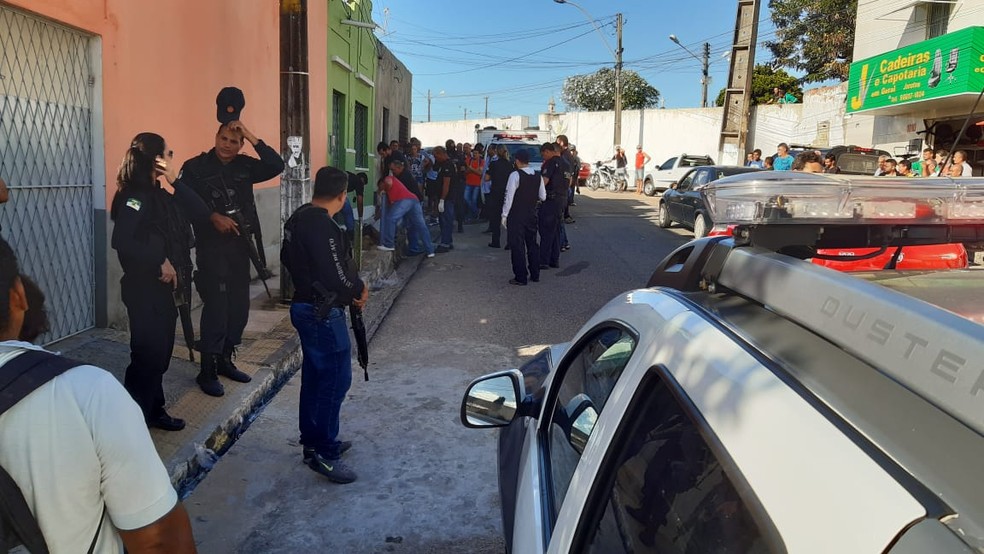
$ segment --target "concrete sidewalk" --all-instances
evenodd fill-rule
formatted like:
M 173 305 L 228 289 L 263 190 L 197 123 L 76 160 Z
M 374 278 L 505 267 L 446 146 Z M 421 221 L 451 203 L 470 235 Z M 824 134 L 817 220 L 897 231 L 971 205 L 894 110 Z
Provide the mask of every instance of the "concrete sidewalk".
M 198 364 L 190 362 L 179 322 L 171 366 L 164 379 L 167 411 L 172 415 L 186 420 L 188 426 L 178 433 L 152 429 L 150 434 L 180 496 L 185 496 L 245 429 L 263 406 L 300 367 L 301 358 L 299 341 L 289 319 L 289 306 L 278 302 L 280 292 L 272 287 L 278 283 L 276 278 L 267 281 L 274 299 L 269 299 L 258 281 L 251 286 L 251 304 L 249 322 L 236 358 L 237 367 L 254 377 L 250 383 L 240 384 L 221 377 L 226 395 L 217 399 L 201 392 L 195 380 Z M 422 260 L 422 256 L 399 260 L 392 253 L 370 250 L 363 253 L 363 279 L 370 285 L 370 299 L 364 313 L 368 337 L 372 337 L 397 297 Z M 48 345 L 49 350 L 107 369 L 122 381 L 129 359 L 129 334 L 125 331 L 110 329 L 93 329 Z M 191 313 L 197 335 L 200 315 L 200 305 Z M 361 368 L 353 360 L 353 378 L 361 378 Z M 370 380 L 373 362 L 370 354 Z M 197 351 L 194 359 L 201 360 Z

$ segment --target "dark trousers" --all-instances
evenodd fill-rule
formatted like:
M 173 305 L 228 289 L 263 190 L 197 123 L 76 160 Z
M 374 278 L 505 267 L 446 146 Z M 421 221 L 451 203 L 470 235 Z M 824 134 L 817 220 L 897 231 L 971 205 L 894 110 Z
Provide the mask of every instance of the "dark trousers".
M 440 245 L 447 247 L 453 246 L 453 235 L 455 220 L 455 215 L 456 211 L 454 202 L 450 198 L 445 200 L 444 208 L 444 212 L 439 213 L 440 235 Z
M 455 209 L 455 217 L 459 229 L 461 229 L 469 214 L 468 213 L 469 209 L 466 200 L 465 202 L 464 187 L 467 185 L 461 185 L 460 190 L 457 190 L 452 194 L 454 199 Z
M 131 361 L 125 372 L 124 387 L 141 409 L 146 420 L 160 415 L 164 408 L 165 398 L 162 383 L 164 373 L 168 370 L 174 346 L 176 321 L 178 314 L 174 302 L 172 286 L 161 282 L 154 277 L 133 278 L 126 276 L 121 280 L 122 298 L 129 317 Z
M 539 215 L 540 253 L 540 264 L 555 267 L 559 267 L 560 249 L 560 228 L 564 206 L 564 202 L 558 202 L 555 198 L 547 200 L 540 204 Z
M 490 195 L 486 206 L 486 210 L 489 223 L 489 229 L 491 233 L 491 239 L 490 243 L 497 248 L 501 246 L 501 215 L 504 200 Z M 507 232 L 507 244 L 508 242 L 508 230 Z
M 540 248 L 537 242 L 537 219 L 535 213 L 525 216 L 510 216 L 507 221 L 507 240 L 510 250 L 513 271 L 515 279 L 520 282 L 526 283 L 528 279 L 539 280 Z
M 312 447 L 322 456 L 328 459 L 338 459 L 341 454 L 338 438 L 340 425 L 340 408 L 351 385 L 351 345 L 344 309 L 333 308 L 325 320 L 316 319 L 314 305 L 294 302 L 290 309 L 291 322 L 298 332 L 302 351 L 302 361 L 299 418 L 300 441 L 303 446 Z
M 197 255 L 198 271 L 196 278 L 196 285 L 203 302 L 200 327 L 199 351 L 203 354 L 219 354 L 229 351 L 241 343 L 242 335 L 248 321 L 250 298 L 249 292 L 250 274 L 250 260 L 245 248 L 231 248 L 224 251 L 218 251 L 199 247 Z

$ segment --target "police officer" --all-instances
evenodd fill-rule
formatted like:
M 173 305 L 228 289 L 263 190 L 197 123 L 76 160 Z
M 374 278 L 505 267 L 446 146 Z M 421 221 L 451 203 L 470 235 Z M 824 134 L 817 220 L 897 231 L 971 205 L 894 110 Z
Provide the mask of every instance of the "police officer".
M 558 268 L 561 249 L 561 223 L 566 202 L 569 179 L 567 163 L 560 155 L 559 149 L 555 143 L 544 143 L 541 147 L 541 153 L 544 161 L 541 167 L 542 177 L 544 181 L 546 190 L 546 199 L 541 205 L 539 211 L 540 255 L 540 269 Z
M 224 389 L 217 376 L 222 375 L 239 382 L 250 382 L 250 376 L 237 368 L 232 360 L 235 347 L 240 344 L 249 315 L 250 241 L 259 242 L 259 225 L 252 185 L 274 178 L 283 172 L 285 165 L 280 155 L 253 134 L 239 119 L 245 101 L 240 89 L 224 88 L 217 98 L 219 126 L 213 149 L 187 161 L 182 168 L 184 178 L 212 210 L 210 218 L 196 223 L 198 273 L 195 284 L 204 303 L 201 318 L 201 338 L 198 345 L 202 355 L 201 370 L 196 380 L 203 391 L 212 396 L 223 396 Z M 238 212 L 255 236 L 248 236 L 228 214 Z M 259 159 L 239 154 L 247 139 L 259 155 Z M 262 244 L 257 247 L 260 263 L 264 266 Z
M 528 150 L 522 149 L 515 154 L 516 170 L 510 174 L 506 185 L 505 196 L 502 212 L 502 224 L 507 228 L 507 241 L 510 250 L 514 276 L 508 283 L 515 285 L 526 285 L 528 281 L 538 282 L 540 269 L 540 253 L 537 241 L 537 205 L 546 199 L 547 195 L 540 173 L 529 168 L 530 154 Z
M 141 133 L 134 138 L 126 153 L 117 178 L 118 190 L 111 207 L 111 216 L 115 223 L 111 245 L 117 251 L 124 274 L 121 281 L 122 297 L 129 317 L 131 361 L 125 372 L 124 386 L 140 407 L 149 426 L 171 431 L 181 430 L 186 425 L 183 420 L 170 416 L 164 409 L 163 375 L 168 369 L 174 344 L 177 313 L 174 292 L 180 286 L 179 275 L 190 275 L 192 238 L 191 229 L 185 215 L 206 220 L 209 216 L 209 208 L 177 175 L 172 152 L 167 150 L 164 139 L 154 133 Z M 173 186 L 175 192 L 173 196 L 161 188 L 157 178 L 162 176 Z M 186 266 L 190 271 L 179 271 Z
M 290 310 L 291 322 L 298 332 L 303 354 L 299 414 L 299 424 L 304 461 L 313 470 L 338 483 L 348 483 L 357 479 L 354 471 L 341 461 L 341 455 L 352 446 L 350 442 L 338 440 L 340 407 L 351 384 L 351 346 L 344 308 L 350 304 L 362 308 L 368 300 L 368 288 L 360 278 L 351 259 L 351 245 L 333 218 L 345 202 L 347 179 L 345 172 L 326 166 L 316 173 L 312 202 L 297 209 L 285 225 L 281 262 L 289 271 L 296 291 Z

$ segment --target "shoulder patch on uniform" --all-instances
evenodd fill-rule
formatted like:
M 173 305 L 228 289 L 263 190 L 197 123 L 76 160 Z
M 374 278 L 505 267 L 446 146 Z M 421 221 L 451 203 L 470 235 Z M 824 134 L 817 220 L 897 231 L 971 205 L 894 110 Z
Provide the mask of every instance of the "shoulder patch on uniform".
M 141 201 L 135 198 L 131 198 L 126 201 L 126 206 L 136 211 L 140 210 L 142 205 Z

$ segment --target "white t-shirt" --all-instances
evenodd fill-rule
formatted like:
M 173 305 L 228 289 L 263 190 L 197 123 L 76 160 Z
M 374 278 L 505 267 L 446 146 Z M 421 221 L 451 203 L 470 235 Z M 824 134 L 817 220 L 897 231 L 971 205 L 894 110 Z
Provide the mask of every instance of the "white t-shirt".
M 152 441 L 139 408 L 113 375 L 97 367 L 85 365 L 67 371 L 36 390 L 0 416 L 0 464 L 17 483 L 36 518 L 52 554 L 86 552 L 96 533 L 105 503 L 106 511 L 95 552 L 113 554 L 123 552 L 122 542 L 115 528 L 130 530 L 147 526 L 170 512 L 177 503 L 177 495 Z M 0 343 L 0 367 L 28 349 L 43 350 L 28 343 L 8 341 Z

